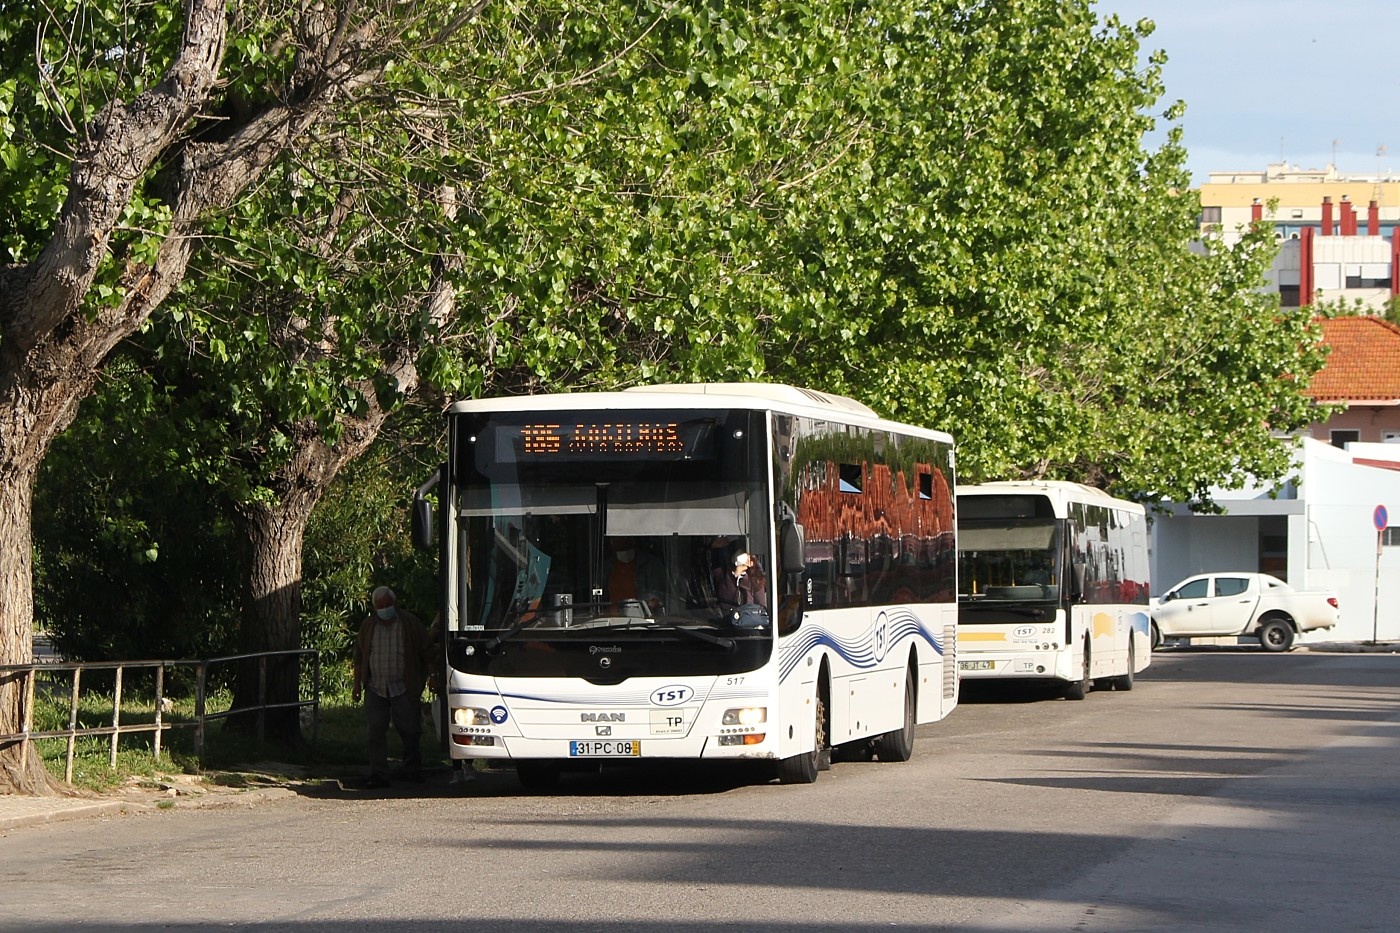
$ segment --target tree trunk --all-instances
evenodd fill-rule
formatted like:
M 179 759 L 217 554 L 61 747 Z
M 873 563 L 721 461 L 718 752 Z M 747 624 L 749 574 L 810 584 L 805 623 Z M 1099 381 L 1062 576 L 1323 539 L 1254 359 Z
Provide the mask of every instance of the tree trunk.
M 0 467 L 0 666 L 32 663 L 32 551 L 30 518 L 34 472 L 7 464 Z M 0 742 L 0 793 L 48 794 L 55 792 L 56 786 L 42 764 L 37 747 L 18 742 L 8 743 Z M 19 674 L 0 673 L 0 734 L 19 734 L 23 729 L 25 714 L 26 682 Z
M 293 440 L 294 452 L 269 483 L 278 496 L 275 504 L 253 502 L 241 509 L 245 538 L 249 551 L 249 573 L 239 637 L 240 650 L 246 653 L 301 649 L 301 618 L 302 552 L 305 530 L 313 510 L 341 469 L 366 450 L 380 431 L 388 413 L 378 402 L 369 386 L 364 386 L 368 412 L 363 418 L 344 418 L 337 444 L 327 446 L 313 422 L 297 425 L 285 433 Z M 299 678 L 295 659 L 281 663 L 268 662 L 265 703 L 292 703 L 298 699 Z M 279 741 L 299 744 L 302 738 L 296 709 L 269 712 L 266 735 Z M 234 693 L 234 708 L 258 705 L 259 673 L 256 664 L 241 664 Z M 397 369 L 400 386 L 416 387 L 417 374 L 411 363 L 401 363 Z M 247 731 L 255 720 L 236 716 L 233 726 Z
M 240 650 L 246 653 L 300 649 L 301 645 L 301 619 L 302 549 L 305 530 L 312 508 L 323 490 L 317 490 L 314 495 L 296 495 L 275 506 L 256 502 L 242 509 L 242 520 L 250 560 L 239 636 Z M 266 659 L 266 684 L 262 683 L 259 663 L 250 661 L 239 665 L 233 704 L 235 709 L 259 705 L 260 688 L 265 688 L 264 703 L 295 703 L 299 698 L 299 659 L 292 657 Z M 299 709 L 266 710 L 266 736 L 280 742 L 299 744 L 301 740 Z M 231 728 L 250 732 L 257 719 L 250 715 L 232 718 Z

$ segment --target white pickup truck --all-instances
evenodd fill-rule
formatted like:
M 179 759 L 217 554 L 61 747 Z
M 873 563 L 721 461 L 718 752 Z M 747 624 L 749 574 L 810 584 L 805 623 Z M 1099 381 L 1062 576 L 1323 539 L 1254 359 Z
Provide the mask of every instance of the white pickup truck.
M 1245 572 L 1203 574 L 1187 578 L 1150 603 L 1152 647 L 1158 647 L 1164 638 L 1240 636 L 1257 636 L 1263 649 L 1278 652 L 1290 650 L 1298 633 L 1334 627 L 1339 622 L 1339 604 L 1336 595 L 1330 592 L 1297 590 L 1269 574 Z

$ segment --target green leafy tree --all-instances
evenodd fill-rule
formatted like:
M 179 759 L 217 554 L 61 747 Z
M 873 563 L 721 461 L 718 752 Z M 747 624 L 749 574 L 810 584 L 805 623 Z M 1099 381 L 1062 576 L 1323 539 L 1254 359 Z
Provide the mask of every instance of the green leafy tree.
M 1307 314 L 1285 313 L 1259 289 L 1272 254 L 1265 237 L 1254 233 L 1232 248 L 1197 238 L 1198 199 L 1188 191 L 1176 104 L 1161 111 L 1160 53 L 1141 68 L 1138 51 L 1152 24 L 1100 23 L 1088 2 L 1025 0 L 990 4 L 951 2 L 882 8 L 877 29 L 852 31 L 848 68 L 877 63 L 843 100 L 848 148 L 829 168 L 823 198 L 795 202 L 777 225 L 786 247 L 758 253 L 781 298 L 767 336 L 769 373 L 853 395 L 896 417 L 951 427 L 960 442 L 960 479 L 1055 477 L 1081 480 L 1144 499 L 1200 500 L 1212 485 L 1232 483 L 1247 474 L 1273 477 L 1287 467 L 1288 451 L 1277 435 L 1309 423 L 1309 403 L 1300 391 L 1320 363 Z M 1158 118 L 1169 122 L 1167 141 L 1155 152 L 1143 147 Z
M 0 663 L 22 662 L 29 657 L 32 626 L 32 498 L 36 473 L 54 438 L 71 421 L 114 346 L 144 324 L 186 276 L 195 247 L 214 221 L 290 147 L 381 80 L 406 36 L 446 42 L 470 15 L 470 9 L 446 3 L 305 5 L 274 0 L 233 6 L 212 0 L 191 0 L 177 9 L 167 4 L 62 2 L 37 6 L 4 0 L 0 7 L 0 225 L 4 262 L 0 269 Z M 0 790 L 42 791 L 49 782 L 34 755 L 21 759 L 19 745 L 0 747 Z M 22 696 L 17 679 L 0 680 L 0 732 L 19 732 Z
M 74 425 L 56 440 L 40 472 L 35 499 L 35 613 L 60 656 L 72 660 L 115 660 L 210 657 L 234 653 L 238 599 L 243 574 L 238 535 L 229 510 L 173 457 L 171 426 L 159 420 L 137 421 L 133 414 L 149 381 L 127 365 L 110 366 L 103 386 L 87 401 Z

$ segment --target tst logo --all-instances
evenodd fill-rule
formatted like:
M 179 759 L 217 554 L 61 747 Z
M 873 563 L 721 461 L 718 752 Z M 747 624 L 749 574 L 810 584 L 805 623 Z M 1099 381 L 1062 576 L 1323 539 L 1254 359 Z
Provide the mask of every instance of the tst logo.
M 651 695 L 651 702 L 655 705 L 665 707 L 682 705 L 692 699 L 694 695 L 693 689 L 684 685 L 671 685 L 656 689 Z

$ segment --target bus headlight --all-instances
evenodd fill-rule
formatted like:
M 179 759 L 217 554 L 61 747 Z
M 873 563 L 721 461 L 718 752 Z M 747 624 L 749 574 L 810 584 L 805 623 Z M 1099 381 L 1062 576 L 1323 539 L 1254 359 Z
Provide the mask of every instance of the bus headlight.
M 737 708 L 725 710 L 722 717 L 722 724 L 727 726 L 740 725 L 748 726 L 766 722 L 766 707 L 753 707 L 749 708 Z
M 486 725 L 490 723 L 490 716 L 487 710 L 479 708 L 461 707 L 452 709 L 452 721 L 454 725 L 464 726 L 475 725 Z

